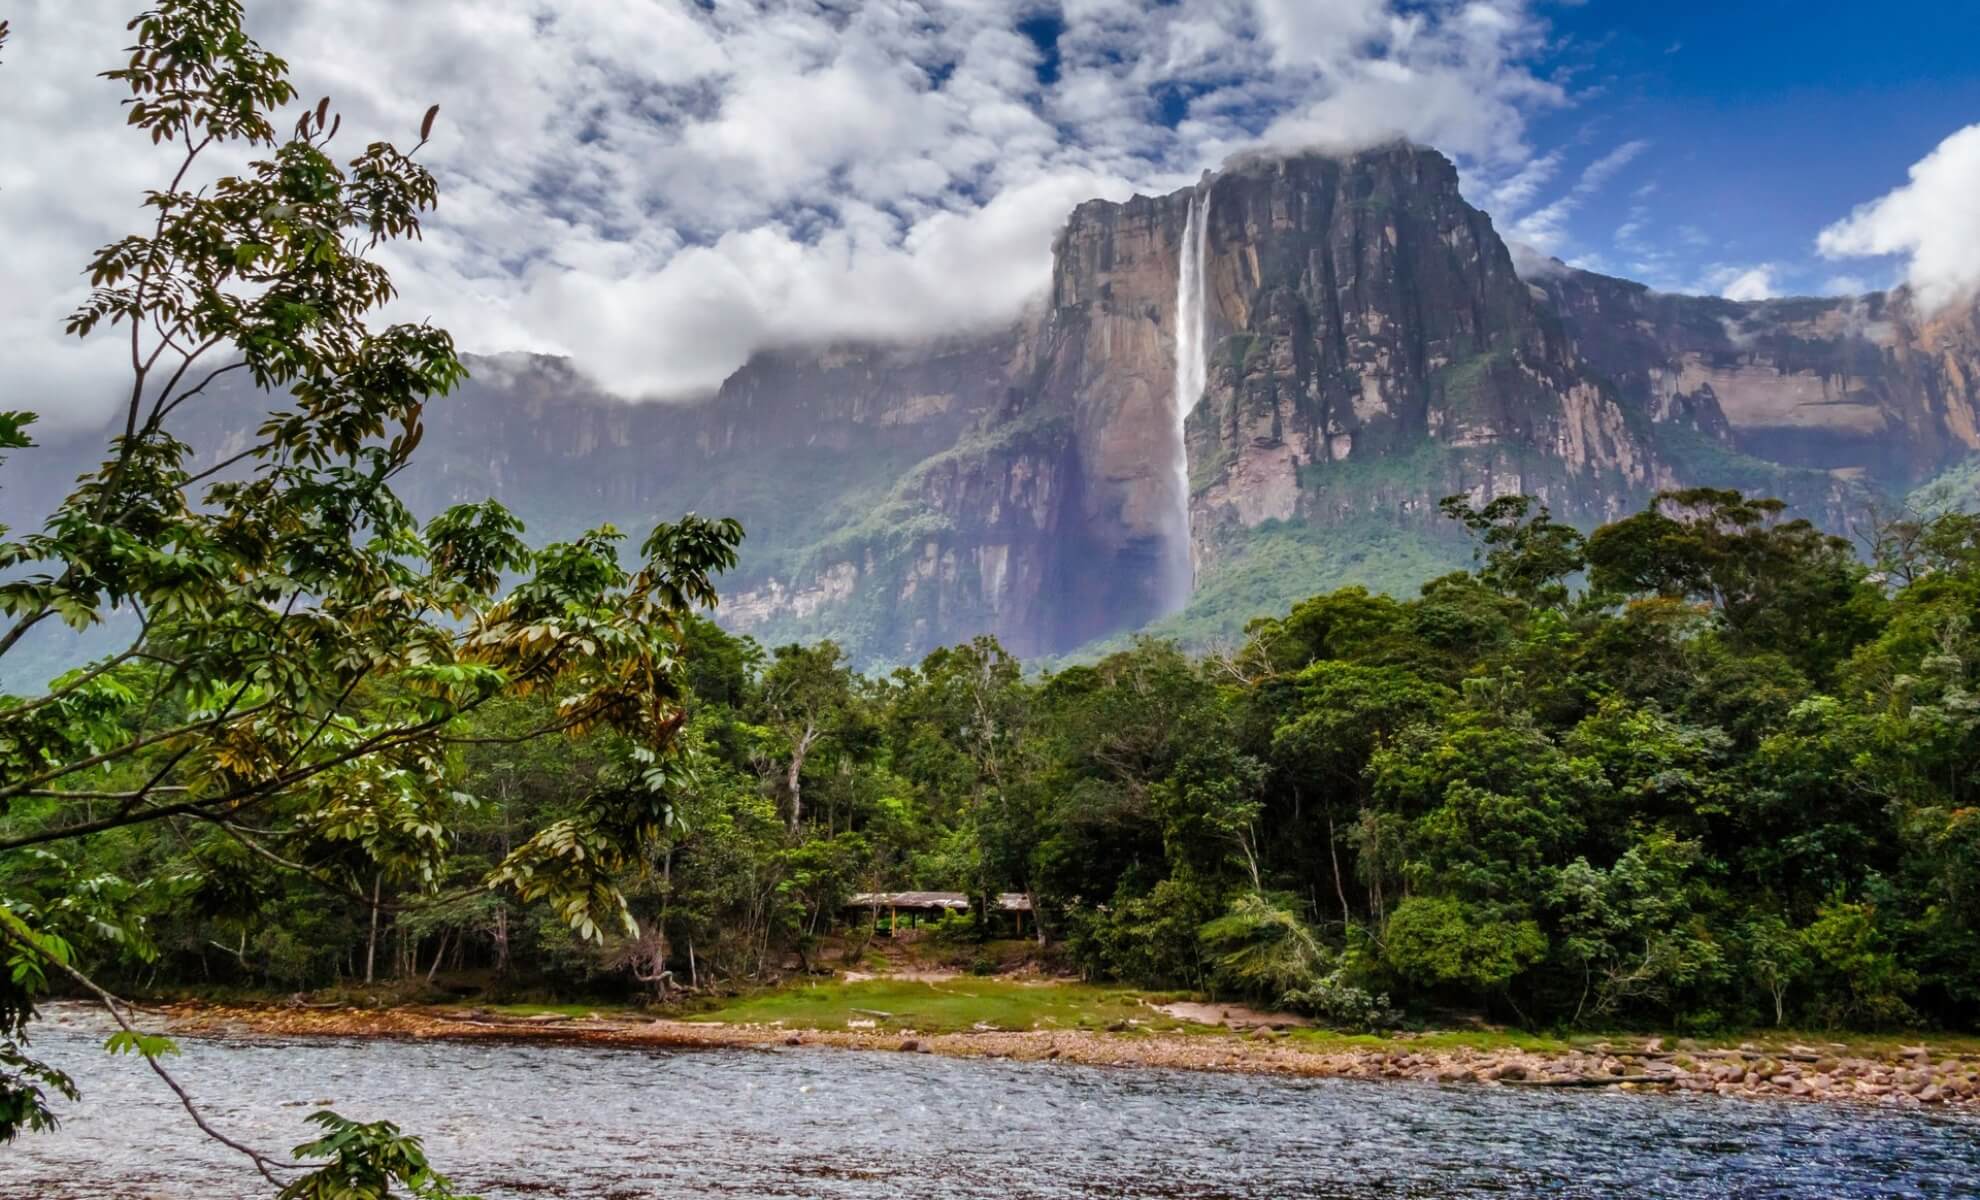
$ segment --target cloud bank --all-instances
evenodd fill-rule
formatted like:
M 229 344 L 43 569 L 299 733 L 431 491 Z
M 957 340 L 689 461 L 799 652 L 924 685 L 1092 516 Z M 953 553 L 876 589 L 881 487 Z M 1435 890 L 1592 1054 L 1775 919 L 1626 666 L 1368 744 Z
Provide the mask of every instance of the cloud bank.
M 1819 233 L 1818 252 L 1831 259 L 1881 255 L 1906 255 L 1906 279 L 1924 309 L 1935 310 L 1980 290 L 1980 124 L 1973 124 L 1951 135 L 1909 170 L 1910 182 L 1867 204 Z
M 706 393 L 756 349 L 783 343 L 934 335 L 1009 321 L 1048 282 L 1050 239 L 1078 200 L 1179 186 L 1244 148 L 1349 147 L 1401 135 L 1438 146 L 1461 162 L 1468 190 L 1528 199 L 1553 168 L 1536 164 L 1526 140 L 1527 117 L 1566 98 L 1531 67 L 1546 30 L 1527 0 L 1194 0 L 1158 7 L 1132 0 L 533 0 L 406 4 L 401 0 L 248 0 L 250 31 L 290 63 L 304 98 L 331 95 L 344 116 L 347 151 L 374 137 L 407 141 L 427 103 L 443 106 L 428 162 L 440 176 L 443 200 L 422 242 L 391 248 L 389 262 L 404 294 L 393 317 L 435 319 L 471 350 L 566 354 L 618 395 L 660 399 Z M 170 169 L 121 123 L 117 89 L 91 75 L 118 62 L 134 0 L 27 0 L 0 76 L 0 222 L 15 249 L 0 296 L 0 399 L 76 423 L 102 412 L 119 373 L 114 347 L 64 344 L 60 319 L 83 293 L 78 270 L 93 247 L 136 226 L 138 193 Z

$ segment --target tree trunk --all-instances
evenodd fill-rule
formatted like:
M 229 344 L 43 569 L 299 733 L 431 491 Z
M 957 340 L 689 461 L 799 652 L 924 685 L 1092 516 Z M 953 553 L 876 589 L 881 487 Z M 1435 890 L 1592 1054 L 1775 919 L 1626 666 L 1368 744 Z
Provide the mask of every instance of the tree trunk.
M 1345 895 L 1344 884 L 1339 863 L 1334 821 L 1330 812 L 1327 819 L 1330 855 L 1335 886 L 1343 917 L 1343 930 L 1350 929 L 1352 924 L 1349 904 Z
M 374 886 L 372 894 L 364 983 L 370 986 L 374 981 L 375 960 L 379 930 L 380 911 L 379 907 L 382 872 L 374 875 Z
M 1247 825 L 1246 830 L 1237 836 L 1236 840 L 1245 857 L 1252 883 L 1254 892 L 1263 894 L 1262 880 L 1251 827 Z
M 494 939 L 495 959 L 495 971 L 498 976 L 506 975 L 509 962 L 509 935 L 506 904 L 498 903 L 495 915 Z
M 810 746 L 817 737 L 816 725 L 807 724 L 802 735 L 794 740 L 792 755 L 789 761 L 786 778 L 786 787 L 789 797 L 789 830 L 794 837 L 799 832 L 801 813 L 801 771 Z
M 426 982 L 431 985 L 441 964 L 448 946 L 449 936 L 449 930 L 443 929 L 440 938 L 433 960 L 426 974 Z

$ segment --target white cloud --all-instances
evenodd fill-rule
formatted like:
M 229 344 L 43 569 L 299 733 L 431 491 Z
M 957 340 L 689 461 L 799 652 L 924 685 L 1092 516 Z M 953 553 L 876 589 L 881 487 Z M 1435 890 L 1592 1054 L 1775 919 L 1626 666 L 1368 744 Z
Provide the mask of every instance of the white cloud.
M 1516 274 L 1523 280 L 1532 281 L 1563 273 L 1567 270 L 1569 265 L 1524 242 L 1510 240 L 1507 244 Z M 1580 269 L 1600 272 L 1601 268 L 1597 265 L 1584 262 L 1573 264 Z
M 1623 143 L 1598 159 L 1585 169 L 1577 185 L 1577 191 L 1590 195 L 1605 185 L 1615 174 L 1649 148 L 1649 141 L 1640 139 Z
M 1733 301 L 1746 302 L 1773 299 L 1781 294 L 1776 279 L 1779 267 L 1772 263 L 1754 264 L 1721 264 L 1708 268 L 1694 290 L 1710 294 L 1716 294 Z
M 1541 189 L 1555 174 L 1561 162 L 1561 152 L 1556 151 L 1531 158 L 1513 174 L 1486 188 L 1482 198 L 1482 206 L 1495 215 L 1512 216 L 1524 211 Z
M 1955 132 L 1909 170 L 1910 182 L 1859 208 L 1818 234 L 1817 249 L 1830 259 L 1895 254 L 1907 256 L 1906 278 L 1924 309 L 1936 309 L 1973 292 L 1980 283 L 1980 123 Z
M 1648 224 L 1648 214 L 1646 209 L 1641 206 L 1631 208 L 1628 218 L 1614 232 L 1613 239 L 1616 245 L 1622 249 L 1641 252 L 1647 244 L 1642 240 Z
M 1509 235 L 1551 254 L 1562 249 L 1568 241 L 1566 222 L 1590 198 L 1602 190 L 1613 177 L 1648 148 L 1649 142 L 1642 140 L 1632 140 L 1618 145 L 1585 167 L 1569 190 L 1546 205 L 1518 217 L 1510 226 Z
M 1179 186 L 1236 151 L 1255 146 L 1345 148 L 1399 135 L 1436 145 L 1460 160 L 1469 181 L 1527 202 L 1554 167 L 1533 164 L 1525 117 L 1566 97 L 1528 68 L 1545 35 L 1527 0 L 1190 0 L 1156 8 L 1136 0 L 1062 0 L 1057 79 L 1040 82 L 1038 48 L 1015 27 L 1048 6 L 1035 0 L 490 0 L 470 5 L 374 0 L 248 0 L 250 32 L 290 62 L 304 98 L 331 95 L 344 117 L 346 148 L 376 137 L 405 141 L 429 102 L 443 110 L 427 160 L 441 178 L 442 201 L 421 242 L 392 246 L 386 259 L 403 291 L 395 316 L 434 318 L 470 350 L 565 353 L 622 396 L 663 398 L 707 391 L 755 349 L 783 342 L 924 335 L 1009 321 L 1047 284 L 1051 237 L 1077 200 Z M 139 191 L 170 174 L 166 159 L 123 128 L 116 88 L 91 76 L 119 61 L 131 0 L 15 1 L 13 39 L 0 78 L 0 227 L 9 230 L 8 286 L 0 291 L 0 399 L 80 422 L 101 413 L 119 369 L 114 345 L 65 344 L 60 319 L 83 294 L 79 269 L 93 248 L 135 226 Z M 1187 96 L 1183 120 L 1165 123 L 1164 102 Z

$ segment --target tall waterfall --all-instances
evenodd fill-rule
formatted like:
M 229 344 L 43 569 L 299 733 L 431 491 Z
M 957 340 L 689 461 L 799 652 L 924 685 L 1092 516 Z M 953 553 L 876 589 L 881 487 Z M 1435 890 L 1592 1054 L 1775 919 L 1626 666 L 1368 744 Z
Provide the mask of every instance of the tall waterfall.
M 1200 400 L 1207 385 L 1207 341 L 1205 311 L 1205 260 L 1207 245 L 1208 191 L 1192 194 L 1180 247 L 1176 309 L 1175 364 L 1173 399 L 1173 439 L 1171 467 L 1176 510 L 1166 606 L 1172 611 L 1184 606 L 1193 590 L 1194 578 L 1191 549 L 1189 469 L 1186 436 L 1186 418 Z

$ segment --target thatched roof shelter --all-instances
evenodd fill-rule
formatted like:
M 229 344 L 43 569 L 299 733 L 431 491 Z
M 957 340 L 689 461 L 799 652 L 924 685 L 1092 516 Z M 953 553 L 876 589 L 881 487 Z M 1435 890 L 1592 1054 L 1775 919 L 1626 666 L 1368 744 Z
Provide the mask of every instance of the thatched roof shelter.
M 971 907 L 970 899 L 965 893 L 955 892 L 910 891 L 861 893 L 850 897 L 844 907 L 848 909 L 883 909 L 914 912 L 935 912 L 966 911 Z M 1025 893 L 1001 893 L 995 899 L 994 910 L 1001 912 L 1031 912 L 1030 898 Z

